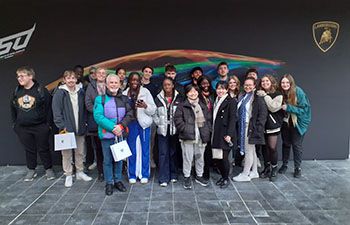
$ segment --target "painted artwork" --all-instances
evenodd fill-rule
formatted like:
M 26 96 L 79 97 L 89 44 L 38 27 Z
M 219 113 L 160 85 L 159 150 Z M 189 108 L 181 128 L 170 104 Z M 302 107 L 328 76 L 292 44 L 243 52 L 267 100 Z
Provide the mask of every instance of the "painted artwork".
M 102 67 L 114 72 L 116 67 L 121 67 L 126 69 L 129 74 L 132 71 L 136 71 L 140 72 L 141 68 L 146 65 L 151 65 L 154 69 L 154 73 L 153 77 L 156 82 L 161 80 L 164 75 L 164 64 L 171 63 L 177 68 L 177 81 L 184 85 L 190 82 L 190 78 L 189 74 L 191 69 L 198 66 L 202 68 L 205 74 L 213 79 L 217 76 L 216 67 L 222 61 L 227 62 L 230 71 L 228 75 L 237 75 L 241 80 L 248 68 L 256 68 L 260 75 L 267 74 L 275 75 L 277 71 L 283 64 L 281 61 L 233 54 L 209 51 L 197 50 L 161 50 L 159 51 L 155 51 L 139 53 L 120 57 L 91 65 L 84 68 L 84 76 L 87 76 L 90 67 Z M 48 84 L 47 89 L 52 89 L 57 86 L 60 79 Z

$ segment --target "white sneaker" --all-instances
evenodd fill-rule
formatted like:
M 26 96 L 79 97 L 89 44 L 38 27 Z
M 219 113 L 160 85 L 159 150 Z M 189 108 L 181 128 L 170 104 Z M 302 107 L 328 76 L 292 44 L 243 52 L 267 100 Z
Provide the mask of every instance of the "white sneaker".
M 141 178 L 140 183 L 143 184 L 147 184 L 148 183 L 148 179 L 146 178 Z
M 129 180 L 130 185 L 131 184 L 135 184 L 136 183 L 136 179 L 132 178 L 130 179 Z
M 77 180 L 90 181 L 93 179 L 87 175 L 83 172 L 77 172 L 76 174 L 76 178 Z
M 177 181 L 177 179 L 171 179 L 172 184 L 173 183 L 176 183 Z
M 167 182 L 160 183 L 160 186 L 163 187 L 167 187 L 168 183 L 167 185 Z
M 72 187 L 73 182 L 73 178 L 70 174 L 70 176 L 66 176 L 65 183 L 65 187 L 70 188 L 68 187 Z
M 234 177 L 233 176 L 233 181 L 240 182 L 246 182 L 251 180 L 251 178 L 247 175 L 240 173 L 238 176 Z
M 259 176 L 258 172 L 250 172 L 250 174 L 248 176 L 251 178 L 249 179 L 259 178 Z
M 89 170 L 94 170 L 95 169 L 97 165 L 95 161 L 94 163 L 89 166 L 88 169 Z

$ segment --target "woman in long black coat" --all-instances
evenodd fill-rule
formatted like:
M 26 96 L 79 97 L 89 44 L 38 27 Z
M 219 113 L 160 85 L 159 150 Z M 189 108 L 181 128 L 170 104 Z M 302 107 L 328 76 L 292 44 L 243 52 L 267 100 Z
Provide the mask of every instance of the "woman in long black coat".
M 237 139 L 236 136 L 236 118 L 237 106 L 236 102 L 232 99 L 228 93 L 228 84 L 224 81 L 219 81 L 216 86 L 216 91 L 217 97 L 214 103 L 213 116 L 213 127 L 212 142 L 213 158 L 218 160 L 218 166 L 222 177 L 215 183 L 221 188 L 225 188 L 229 185 L 229 181 L 228 177 L 230 168 L 228 159 L 229 153 Z

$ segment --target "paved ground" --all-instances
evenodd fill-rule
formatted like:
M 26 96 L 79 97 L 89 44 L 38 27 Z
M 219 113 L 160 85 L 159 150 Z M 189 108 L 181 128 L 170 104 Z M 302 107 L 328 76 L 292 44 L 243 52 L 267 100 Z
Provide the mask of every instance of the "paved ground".
M 303 166 L 303 175 L 301 179 L 293 178 L 291 169 L 274 183 L 261 179 L 257 179 L 247 183 L 232 183 L 225 191 L 215 187 L 215 182 L 218 178 L 218 174 L 213 174 L 210 187 L 202 187 L 193 182 L 194 187 L 191 191 L 183 189 L 181 180 L 177 183 L 164 188 L 159 187 L 157 180 L 154 176 L 148 185 L 137 184 L 132 186 L 128 186 L 128 193 L 115 192 L 112 196 L 106 197 L 104 193 L 104 183 L 100 183 L 95 179 L 90 182 L 76 181 L 71 189 L 65 188 L 62 172 L 58 173 L 60 179 L 48 181 L 43 177 L 44 171 L 39 171 L 39 177 L 32 182 L 23 182 L 22 179 L 25 173 L 25 167 L 0 167 L 0 224 L 51 224 L 129 224 L 242 224 L 294 224 L 334 224 L 345 225 L 350 224 L 350 160 L 341 161 L 304 161 Z

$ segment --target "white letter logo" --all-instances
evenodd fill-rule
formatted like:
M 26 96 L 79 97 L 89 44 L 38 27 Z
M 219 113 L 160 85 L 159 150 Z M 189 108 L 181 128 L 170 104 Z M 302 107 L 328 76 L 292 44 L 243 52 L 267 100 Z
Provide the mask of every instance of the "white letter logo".
M 24 52 L 27 45 L 35 29 L 36 25 L 35 23 L 34 25 L 31 29 L 15 34 L 0 39 L 0 60 L 10 58 L 19 53 Z

